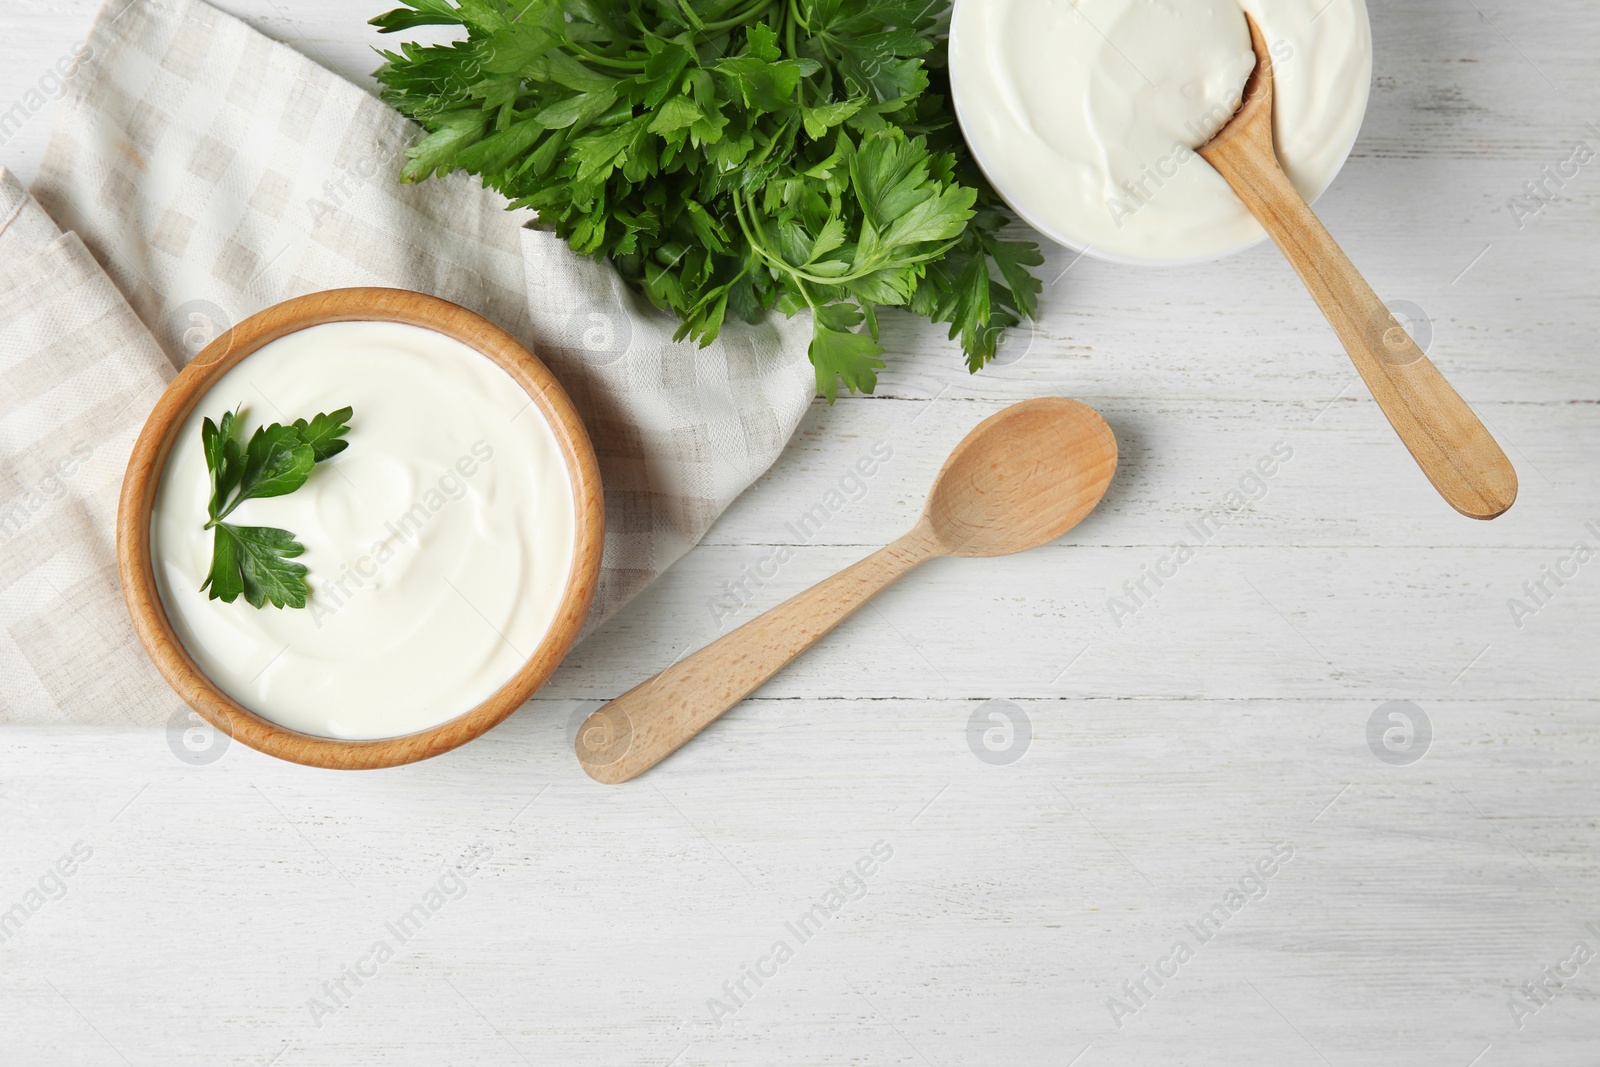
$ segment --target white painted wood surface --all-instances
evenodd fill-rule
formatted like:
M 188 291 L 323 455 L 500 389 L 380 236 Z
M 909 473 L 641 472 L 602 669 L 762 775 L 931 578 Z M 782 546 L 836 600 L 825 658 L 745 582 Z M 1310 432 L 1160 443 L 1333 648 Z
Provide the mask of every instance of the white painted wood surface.
M 1044 318 L 1010 364 L 970 378 L 938 332 L 891 319 L 893 358 L 877 396 L 817 406 L 783 459 L 670 575 L 577 652 L 545 694 L 487 738 L 425 765 L 357 776 L 308 771 L 233 747 L 207 766 L 183 763 L 160 732 L 6 730 L 0 744 L 0 911 L 25 900 L 78 841 L 91 853 L 0 950 L 0 1061 L 8 1064 L 1067 1064 L 1590 1065 L 1600 1059 L 1600 960 L 1583 965 L 1536 1013 L 1508 1006 L 1582 942 L 1600 954 L 1600 562 L 1588 562 L 1519 626 L 1507 604 L 1582 540 L 1600 548 L 1600 363 L 1597 358 L 1600 163 L 1588 165 L 1520 229 L 1505 203 L 1585 139 L 1600 149 L 1599 13 L 1588 0 L 1376 0 L 1373 103 L 1353 159 L 1318 209 L 1381 294 L 1427 310 L 1434 359 L 1501 437 L 1522 475 L 1522 501 L 1492 525 L 1460 519 L 1432 494 L 1371 403 L 1307 296 L 1271 247 L 1204 269 L 1142 272 L 1051 253 Z M 1006 401 L 1054 392 L 1095 404 L 1120 435 L 1124 465 L 1105 505 L 1062 544 L 1003 561 L 940 561 L 915 574 L 645 780 L 609 790 L 584 778 L 566 744 L 581 715 L 729 625 L 859 556 L 906 527 L 949 444 Z M 372 67 L 371 4 L 227 0 L 256 26 L 355 78 Z M 8 0 L 0 8 L 0 107 L 20 96 L 87 28 L 93 3 Z M 1114 618 L 1106 603 L 1157 563 L 1280 442 L 1293 452 L 1250 503 L 1129 618 Z M 1415 701 L 1432 723 L 1431 746 L 1410 766 L 1383 762 L 1368 746 L 1369 719 L 1389 700 Z M 994 699 L 1032 734 L 1016 763 L 989 764 L 968 747 L 968 720 Z M 804 944 L 788 927 L 880 841 L 894 852 Z M 812 535 L 788 530 L 878 440 L 893 457 Z M 1277 842 L 1294 852 L 1205 944 L 1190 930 Z M 782 940 L 794 952 L 718 1026 L 709 1003 Z M 31 178 L 49 129 L 43 112 L 0 148 L 0 161 Z M 1119 1028 L 1106 1001 L 1142 978 L 1150 996 Z M 326 990 L 382 940 L 394 950 L 371 977 Z M 1162 986 L 1142 976 L 1182 939 L 1195 951 Z M 421 900 L 426 921 L 403 942 L 387 926 Z

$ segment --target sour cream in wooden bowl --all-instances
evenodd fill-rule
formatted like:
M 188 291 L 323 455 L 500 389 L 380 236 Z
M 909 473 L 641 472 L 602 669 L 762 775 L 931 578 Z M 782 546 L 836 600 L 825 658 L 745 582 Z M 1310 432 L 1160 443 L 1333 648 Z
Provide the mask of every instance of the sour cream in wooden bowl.
M 153 659 L 181 696 L 220 728 L 273 755 L 323 766 L 384 766 L 433 755 L 483 732 L 521 704 L 548 677 L 576 636 L 594 591 L 604 516 L 593 450 L 569 401 L 549 372 L 511 337 L 465 309 L 415 293 L 368 289 L 313 294 L 267 309 L 220 338 L 180 375 L 152 415 L 136 447 L 123 496 L 119 547 L 130 611 Z M 287 530 L 304 550 L 286 561 L 306 567 L 304 607 L 217 600 L 206 587 L 219 547 L 207 516 L 213 488 L 201 427 L 235 411 L 241 449 L 256 428 L 350 407 L 345 449 L 317 463 L 292 493 L 244 500 L 225 519 L 236 528 Z
M 963 133 L 986 176 L 1019 216 L 1052 240 L 1099 258 L 1131 264 L 1184 264 L 1220 258 L 1258 243 L 1266 234 L 1223 179 L 1195 153 L 1234 114 L 1254 62 L 1245 11 L 1261 26 L 1274 58 L 1276 148 L 1285 171 L 1309 203 L 1327 188 L 1350 153 L 1365 114 L 1372 66 L 1371 32 L 1364 0 L 956 0 L 949 41 L 951 90 Z

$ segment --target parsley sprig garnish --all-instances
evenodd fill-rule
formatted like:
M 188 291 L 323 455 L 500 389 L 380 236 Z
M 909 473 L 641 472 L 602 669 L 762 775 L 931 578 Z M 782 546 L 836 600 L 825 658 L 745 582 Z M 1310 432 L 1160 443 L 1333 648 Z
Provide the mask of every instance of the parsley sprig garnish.
M 882 365 L 877 308 L 896 305 L 950 326 L 974 372 L 994 357 L 1003 330 L 1034 314 L 1040 283 L 1028 270 L 1043 263 L 1035 244 L 1000 238 L 1009 216 L 970 158 L 949 103 L 944 41 L 949 4 L 943 0 L 458 0 L 404 0 L 405 6 L 371 20 L 385 33 L 431 24 L 464 26 L 466 39 L 428 47 L 406 41 L 377 72 L 386 101 L 422 124 L 428 135 L 409 150 L 402 181 L 466 169 L 553 228 L 578 252 L 608 259 L 656 304 L 682 319 L 678 334 L 711 343 L 729 314 L 754 323 L 768 310 L 813 312 L 812 358 L 819 390 L 833 400 L 840 384 L 871 393 Z
M 291 561 L 306 551 L 291 532 L 277 528 L 237 525 L 223 521 L 245 500 L 287 495 L 305 484 L 315 465 L 346 449 L 351 407 L 286 424 L 275 423 L 258 429 L 242 446 L 238 434 L 242 427 L 236 412 L 225 412 L 219 424 L 206 417 L 202 426 L 202 443 L 211 486 L 206 529 L 214 530 L 213 555 L 209 575 L 201 587 L 212 598 L 231 603 L 242 593 L 251 605 L 304 608 L 308 592 L 305 565 Z

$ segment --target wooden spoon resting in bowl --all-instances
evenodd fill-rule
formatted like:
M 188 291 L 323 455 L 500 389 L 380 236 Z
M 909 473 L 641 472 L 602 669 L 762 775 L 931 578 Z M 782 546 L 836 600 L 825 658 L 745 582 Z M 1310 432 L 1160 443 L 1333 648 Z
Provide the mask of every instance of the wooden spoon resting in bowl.
M 1260 28 L 1246 14 L 1257 62 L 1236 115 L 1198 152 L 1225 178 L 1292 264 L 1343 343 L 1370 392 L 1429 480 L 1450 505 L 1470 518 L 1493 519 L 1508 510 L 1516 499 L 1518 484 L 1515 469 L 1474 412 L 1454 390 L 1374 293 L 1283 172 L 1274 151 L 1272 62 Z
M 983 421 L 960 442 L 942 467 L 918 523 L 900 539 L 733 631 L 597 710 L 581 725 L 574 747 L 585 772 L 598 782 L 613 784 L 630 780 L 656 764 L 771 677 L 886 586 L 921 563 L 941 555 L 976 557 L 1005 555 L 1036 547 L 1059 537 L 1090 513 L 1109 485 L 1117 463 L 1116 442 L 1108 426 L 1094 410 L 1068 399 L 1044 398 L 1017 403 Z

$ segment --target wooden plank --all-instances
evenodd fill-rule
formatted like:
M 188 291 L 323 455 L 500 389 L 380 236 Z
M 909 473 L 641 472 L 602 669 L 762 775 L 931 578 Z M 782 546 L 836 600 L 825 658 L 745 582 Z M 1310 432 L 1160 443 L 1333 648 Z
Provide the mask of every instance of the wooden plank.
M 1499 435 L 1522 480 L 1520 500 L 1507 515 L 1487 524 L 1463 520 L 1437 499 L 1351 370 L 1342 397 L 1330 392 L 1313 404 L 1124 397 L 1063 390 L 1101 411 L 1119 438 L 1121 461 L 1116 481 L 1095 515 L 1069 538 L 1074 545 L 1173 545 L 1190 522 L 1219 508 L 1230 512 L 1223 541 L 1237 546 L 1383 545 L 1424 547 L 1568 546 L 1600 512 L 1600 493 L 1592 478 L 1593 458 L 1600 443 L 1600 404 L 1479 404 L 1480 413 Z M 882 544 L 904 532 L 915 519 L 941 460 L 969 428 L 1007 402 L 997 398 L 957 398 L 948 393 L 918 400 L 842 400 L 831 409 L 819 401 L 804 420 L 783 459 L 723 516 L 705 539 L 711 545 Z

